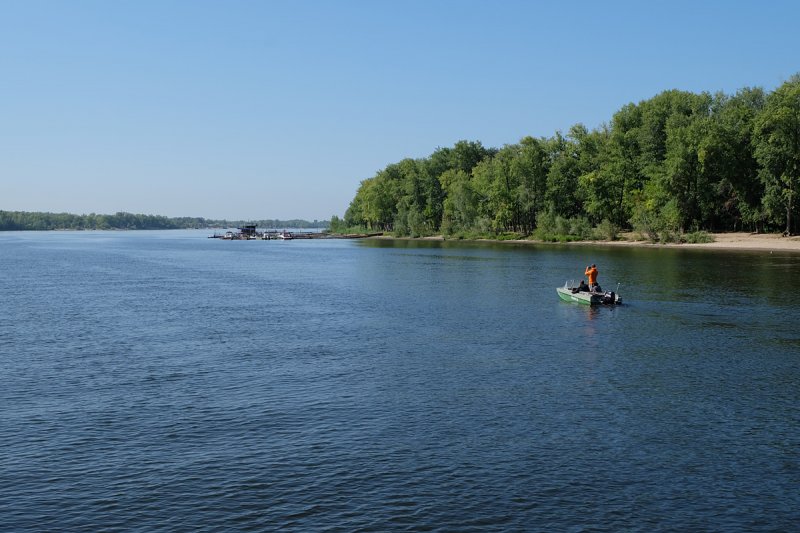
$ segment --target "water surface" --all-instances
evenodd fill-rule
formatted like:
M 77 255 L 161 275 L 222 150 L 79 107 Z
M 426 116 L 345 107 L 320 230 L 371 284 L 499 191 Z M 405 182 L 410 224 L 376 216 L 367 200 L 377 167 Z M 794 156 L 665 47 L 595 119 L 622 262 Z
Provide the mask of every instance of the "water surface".
M 543 245 L 531 246 L 395 241 L 220 241 L 195 231 L 0 233 L 0 531 L 157 530 L 161 531 L 282 530 L 368 531 L 649 530 L 792 530 L 800 521 L 800 330 L 795 325 L 800 306 L 787 290 L 800 275 L 800 258 L 797 254 Z M 615 308 L 589 308 L 559 301 L 554 288 L 580 275 L 589 263 L 598 263 L 600 284 L 619 291 L 626 304 Z

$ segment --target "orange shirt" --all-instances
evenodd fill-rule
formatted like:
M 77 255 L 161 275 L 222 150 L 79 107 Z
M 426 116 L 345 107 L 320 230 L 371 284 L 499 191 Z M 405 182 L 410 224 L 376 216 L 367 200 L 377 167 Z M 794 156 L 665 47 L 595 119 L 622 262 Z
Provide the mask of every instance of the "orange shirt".
M 585 275 L 588 275 L 588 279 L 589 285 L 594 285 L 596 282 L 597 277 L 598 273 L 596 267 L 587 267 L 585 271 Z

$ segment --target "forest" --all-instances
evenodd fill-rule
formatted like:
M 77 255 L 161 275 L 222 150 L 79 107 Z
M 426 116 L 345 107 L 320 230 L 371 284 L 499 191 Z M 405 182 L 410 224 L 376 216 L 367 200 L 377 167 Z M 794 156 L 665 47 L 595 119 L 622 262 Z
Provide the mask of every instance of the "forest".
M 136 214 L 121 212 L 111 215 L 93 213 L 80 215 L 65 213 L 6 211 L 0 211 L 0 231 L 37 230 L 112 230 L 175 229 L 194 229 L 214 227 L 221 228 L 237 227 L 247 224 L 254 224 L 263 228 L 322 228 L 328 226 L 328 221 L 284 220 L 269 219 L 256 221 L 243 221 L 213 220 L 200 217 L 168 217 L 157 215 Z
M 797 233 L 800 214 L 796 197 L 800 183 L 800 73 L 769 93 L 760 88 L 743 88 L 732 94 L 668 90 L 640 103 L 622 106 L 604 125 L 590 131 L 581 123 L 547 138 L 526 137 L 502 148 L 486 148 L 478 141 L 458 141 L 453 147 L 437 148 L 429 157 L 394 162 L 361 183 L 343 218 L 332 217 L 331 231 L 346 231 L 358 228 L 391 232 L 399 236 L 445 235 L 458 237 L 515 235 L 539 237 L 546 240 L 586 238 L 615 238 L 618 231 L 634 231 L 654 241 L 673 241 L 696 233 L 734 231 Z

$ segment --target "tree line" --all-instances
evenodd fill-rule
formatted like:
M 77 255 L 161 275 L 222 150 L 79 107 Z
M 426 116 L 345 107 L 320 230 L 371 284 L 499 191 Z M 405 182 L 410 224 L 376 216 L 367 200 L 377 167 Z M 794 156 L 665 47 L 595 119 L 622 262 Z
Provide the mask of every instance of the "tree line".
M 795 75 L 769 94 L 760 88 L 744 88 L 731 95 L 668 90 L 637 104 L 627 104 L 614 114 L 610 122 L 590 131 L 582 123 L 548 138 L 527 137 L 498 149 L 485 147 L 478 141 L 459 141 L 452 147 L 436 149 L 429 157 L 394 162 L 362 182 L 342 219 L 332 217 L 331 230 L 359 227 L 413 236 L 437 234 L 453 235 L 517 233 L 522 235 L 564 233 L 583 236 L 600 228 L 610 235 L 621 229 L 638 231 L 656 240 L 696 231 L 798 231 L 798 186 L 800 182 L 800 75 Z
M 128 230 L 195 229 L 214 227 L 228 228 L 252 224 L 266 228 L 323 228 L 328 226 L 329 221 L 284 220 L 270 219 L 255 221 L 233 221 L 208 219 L 200 217 L 168 217 L 157 215 L 135 214 L 120 211 L 113 215 L 103 214 L 80 214 L 38 212 L 0 211 L 0 231 L 29 230 Z

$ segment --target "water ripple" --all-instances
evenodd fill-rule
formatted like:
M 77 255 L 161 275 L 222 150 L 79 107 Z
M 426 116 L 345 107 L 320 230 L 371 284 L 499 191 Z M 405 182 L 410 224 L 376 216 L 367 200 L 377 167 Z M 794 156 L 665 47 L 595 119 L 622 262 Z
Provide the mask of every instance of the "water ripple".
M 633 261 L 625 250 L 603 253 L 604 273 L 624 271 L 641 293 L 622 309 L 589 309 L 560 303 L 553 293 L 567 261 L 586 263 L 576 249 L 402 246 L 404 250 L 346 242 L 244 243 L 209 242 L 178 231 L 172 239 L 131 233 L 98 242 L 77 233 L 0 241 L 0 287 L 6 303 L 0 311 L 0 531 L 260 531 L 281 529 L 298 531 L 791 530 L 800 522 L 800 413 L 800 354 L 794 332 L 785 327 L 787 304 L 765 278 L 755 276 L 726 291 L 728 304 L 702 297 L 699 281 L 731 258 L 701 263 L 659 250 Z M 649 281 L 655 266 L 684 273 L 687 289 Z M 742 273 L 770 271 L 769 260 L 748 255 Z

